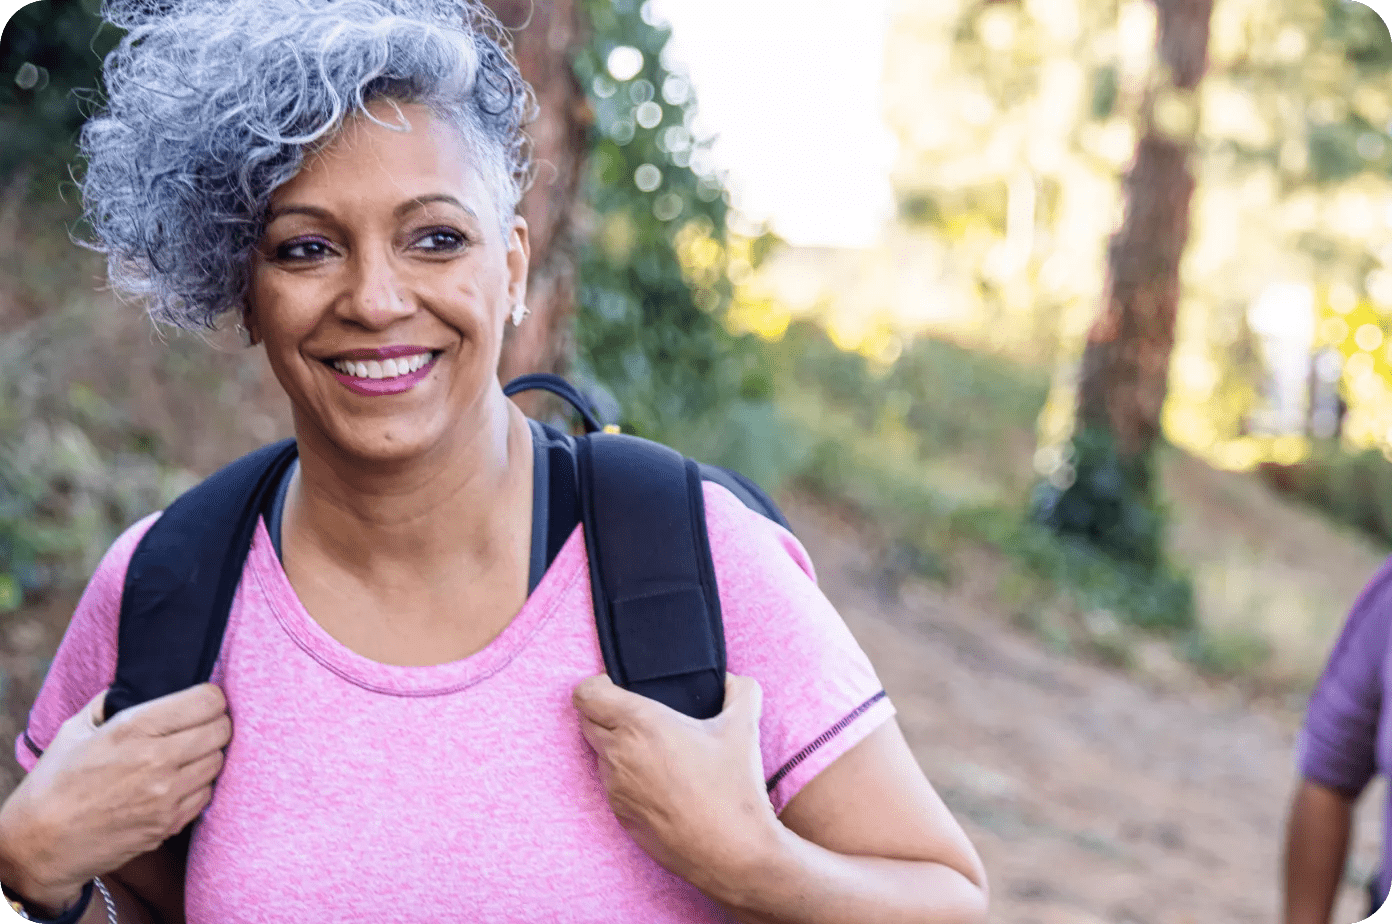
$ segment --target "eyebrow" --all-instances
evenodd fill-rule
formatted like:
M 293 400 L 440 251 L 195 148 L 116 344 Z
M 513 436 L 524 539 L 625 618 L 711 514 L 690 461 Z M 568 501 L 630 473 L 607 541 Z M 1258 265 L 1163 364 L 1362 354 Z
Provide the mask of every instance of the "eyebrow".
M 477 221 L 478 217 L 476 212 L 451 195 L 440 193 L 434 193 L 412 198 L 393 209 L 393 215 L 398 218 L 433 202 L 441 202 L 455 206 Z M 266 221 L 268 224 L 287 214 L 302 214 L 325 220 L 331 220 L 333 217 L 329 211 L 315 206 L 296 204 L 289 204 L 274 209 L 268 213 Z

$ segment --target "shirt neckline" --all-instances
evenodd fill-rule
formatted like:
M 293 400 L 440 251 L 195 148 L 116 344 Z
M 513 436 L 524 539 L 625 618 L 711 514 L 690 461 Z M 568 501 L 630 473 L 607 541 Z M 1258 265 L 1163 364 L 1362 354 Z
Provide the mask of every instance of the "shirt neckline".
M 454 693 L 483 681 L 507 667 L 554 614 L 576 582 L 588 573 L 581 528 L 574 529 L 539 583 L 501 633 L 480 650 L 460 660 L 435 665 L 408 666 L 384 664 L 356 653 L 329 634 L 308 612 L 295 591 L 273 547 L 264 520 L 259 520 L 244 572 L 250 576 L 276 620 L 292 641 L 315 661 L 345 681 L 379 694 L 402 696 L 430 696 Z

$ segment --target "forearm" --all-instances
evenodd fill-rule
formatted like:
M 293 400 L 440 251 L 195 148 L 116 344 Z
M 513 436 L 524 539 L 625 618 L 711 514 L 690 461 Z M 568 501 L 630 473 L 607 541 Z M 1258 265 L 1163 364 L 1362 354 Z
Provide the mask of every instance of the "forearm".
M 1341 794 L 1309 780 L 1302 780 L 1293 802 L 1288 823 L 1284 872 L 1284 924 L 1328 924 L 1334 907 L 1346 860 L 1352 825 L 1352 801 Z
M 932 924 L 972 924 L 986 920 L 987 892 L 983 873 L 973 869 L 971 877 L 942 863 L 846 855 L 827 850 L 784 828 L 779 847 L 741 882 L 728 884 L 724 895 L 714 895 L 744 924 Z
M 0 862 L 0 879 L 34 911 L 52 917 L 72 906 L 80 899 L 83 888 L 56 888 L 45 886 L 31 876 L 17 859 L 7 854 Z M 119 924 L 171 924 L 154 918 L 148 909 L 114 873 L 102 877 L 102 883 L 111 897 Z M 94 889 L 90 900 L 78 924 L 107 924 L 109 917 L 106 901 L 100 891 Z

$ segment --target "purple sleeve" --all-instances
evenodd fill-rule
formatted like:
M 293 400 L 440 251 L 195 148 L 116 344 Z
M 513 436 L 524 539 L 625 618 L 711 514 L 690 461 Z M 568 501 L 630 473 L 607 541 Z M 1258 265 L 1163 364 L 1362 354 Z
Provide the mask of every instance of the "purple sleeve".
M 1392 560 L 1388 561 L 1360 594 L 1335 645 L 1329 661 L 1312 695 L 1299 742 L 1299 766 L 1304 777 L 1355 799 L 1377 771 L 1376 739 L 1386 677 L 1385 666 L 1392 615 Z

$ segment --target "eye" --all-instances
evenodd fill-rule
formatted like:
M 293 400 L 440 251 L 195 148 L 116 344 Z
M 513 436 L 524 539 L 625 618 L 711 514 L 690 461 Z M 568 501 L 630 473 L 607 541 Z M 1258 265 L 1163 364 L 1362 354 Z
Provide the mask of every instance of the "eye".
M 282 244 L 275 249 L 275 256 L 277 260 L 290 261 L 307 261 L 321 259 L 332 254 L 330 246 L 323 240 L 310 238 L 293 240 Z
M 442 253 L 456 252 L 465 248 L 470 242 L 469 238 L 461 232 L 448 228 L 434 228 L 426 231 L 418 238 L 413 246 L 423 250 Z

